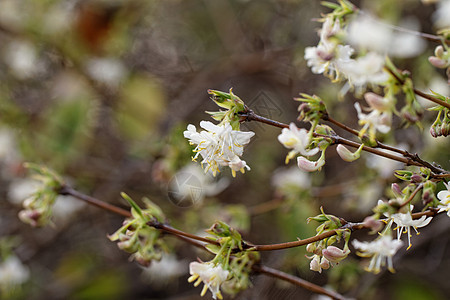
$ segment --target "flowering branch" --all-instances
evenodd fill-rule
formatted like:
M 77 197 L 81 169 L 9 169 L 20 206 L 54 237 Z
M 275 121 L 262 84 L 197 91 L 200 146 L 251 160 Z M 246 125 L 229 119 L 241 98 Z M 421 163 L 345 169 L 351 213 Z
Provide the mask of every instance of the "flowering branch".
M 128 218 L 132 216 L 130 212 L 121 208 L 98 199 L 82 193 L 64 184 L 58 192 L 61 195 L 68 195 L 72 196 L 89 204 L 122 216 Z M 156 219 L 151 221 L 146 224 L 155 228 L 178 237 L 182 237 L 187 238 L 182 240 L 188 241 L 187 239 L 200 241 L 207 243 L 213 243 L 215 242 L 205 238 L 181 231 L 170 226 L 157 221 Z
M 339 230 L 347 230 L 345 229 L 356 230 L 361 229 L 367 227 L 362 223 L 347 223 L 344 219 L 339 219 L 346 224 L 338 229 L 327 231 L 321 234 L 311 237 L 304 239 L 300 239 L 296 241 L 282 243 L 276 244 L 260 245 L 256 245 L 248 244 L 247 245 L 250 249 L 258 251 L 266 251 L 279 250 L 297 247 L 309 244 L 326 239 L 337 234 Z
M 441 174 L 445 177 L 450 174 L 446 171 L 440 168 L 434 166 L 430 163 L 423 160 L 416 154 L 412 154 L 404 150 L 382 144 L 378 142 L 378 147 L 399 153 L 407 157 L 401 157 L 364 145 L 361 150 L 401 162 L 407 165 L 411 165 L 427 167 L 438 175 Z M 244 122 L 255 121 L 259 122 L 280 128 L 289 128 L 289 125 L 273 120 L 257 115 L 255 112 L 247 107 L 245 112 L 240 114 L 241 117 L 240 122 Z M 313 136 L 317 137 L 319 136 L 332 139 L 334 144 L 343 144 L 355 148 L 359 148 L 362 144 L 351 141 L 336 135 L 331 136 L 329 135 L 324 135 L 313 133 Z M 359 133 L 355 130 L 335 120 L 328 116 L 326 120 L 327 120 L 340 127 L 354 134 L 358 135 Z
M 420 158 L 418 154 L 416 153 L 413 154 L 403 149 L 396 148 L 385 144 L 375 139 L 375 148 L 379 148 L 390 151 L 398 153 L 416 162 L 420 163 L 420 165 L 424 166 L 436 173 L 446 173 L 446 171 L 433 165 L 430 163 Z M 328 113 L 324 113 L 322 119 L 328 121 L 336 126 L 349 132 L 354 135 L 359 136 L 359 131 L 356 130 L 330 117 Z M 355 147 L 357 146 L 349 145 Z M 406 162 L 405 162 L 407 164 L 411 164 Z
M 256 264 L 251 267 L 253 271 L 269 276 L 281 279 L 316 293 L 326 295 L 334 299 L 346 299 L 341 295 L 332 291 L 330 291 L 312 283 L 295 276 L 283 272 L 260 264 L 256 265 Z M 182 231 L 162 223 L 155 219 L 146 223 L 147 225 L 173 235 L 182 240 L 207 251 L 211 252 L 206 245 L 209 244 L 221 245 L 218 242 L 191 234 Z M 126 217 L 132 217 L 131 213 L 123 209 L 77 191 L 67 185 L 63 185 L 59 191 L 59 194 L 64 195 L 70 195 L 87 203 L 119 215 Z M 263 246 L 252 246 L 250 250 L 247 243 L 243 243 L 244 247 L 243 251 L 263 250 L 276 250 L 276 244 L 274 249 L 267 249 Z M 303 240 L 309 243 L 337 234 L 333 231 L 328 233 L 328 235 L 322 235 Z
M 414 88 L 413 87 L 413 92 L 417 95 L 418 95 L 424 98 L 437 104 L 447 108 L 448 109 L 450 109 L 450 102 L 446 102 L 439 99 L 429 94 L 427 94 L 421 91 Z M 398 83 L 402 85 L 405 84 L 405 80 L 402 79 L 397 73 L 399 70 L 394 71 L 389 68 L 383 68 L 387 71 L 398 81 Z
M 337 234 L 343 230 L 349 230 L 353 231 L 371 227 L 362 222 L 358 223 L 354 223 L 348 222 L 341 218 L 340 217 L 340 222 L 345 224 L 337 229 L 324 232 L 315 236 L 304 239 L 300 239 L 296 241 L 294 241 L 276 244 L 259 245 L 255 245 L 248 243 L 244 247 L 257 251 L 266 251 L 279 250 L 297 247 L 306 245 L 329 238 Z M 423 216 L 434 216 L 438 213 L 438 209 L 431 208 L 426 211 L 411 214 L 413 220 L 419 219 Z M 419 188 L 414 191 L 411 200 L 415 196 L 420 189 Z

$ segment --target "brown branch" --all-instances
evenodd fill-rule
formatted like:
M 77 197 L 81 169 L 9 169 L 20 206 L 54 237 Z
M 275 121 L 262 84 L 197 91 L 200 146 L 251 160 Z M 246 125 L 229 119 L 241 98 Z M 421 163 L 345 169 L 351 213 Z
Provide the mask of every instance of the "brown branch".
M 171 234 L 177 236 L 181 236 L 186 238 L 195 240 L 203 242 L 210 244 L 213 244 L 220 245 L 219 242 L 202 237 L 182 231 L 165 224 L 161 223 L 156 220 L 153 220 L 149 222 L 148 221 L 147 225 Z
M 360 230 L 368 227 L 363 223 L 351 223 L 341 219 L 341 222 L 346 223 L 337 229 L 328 231 L 318 235 L 304 239 L 300 239 L 296 241 L 294 241 L 276 244 L 256 245 L 247 242 L 244 246 L 244 250 L 265 251 L 279 250 L 302 246 L 325 239 L 337 234 L 338 231 L 341 230 L 350 229 L 351 231 Z M 426 211 L 411 214 L 413 219 L 418 219 L 425 215 L 426 216 L 434 216 L 438 214 L 438 210 L 434 208 L 430 208 Z M 412 199 L 420 189 L 420 187 L 413 192 Z
M 421 91 L 414 88 L 413 87 L 413 92 L 417 95 L 418 95 L 428 100 L 447 108 L 450 109 L 450 103 L 443 101 L 429 94 L 427 94 Z M 384 68 L 402 85 L 404 84 L 404 80 L 397 75 L 394 71 L 388 68 Z
M 87 195 L 81 193 L 66 185 L 63 185 L 59 191 L 57 192 L 61 195 L 68 195 L 72 196 L 89 204 L 122 216 L 127 218 L 131 217 L 131 213 L 129 211 L 108 203 Z
M 404 203 L 401 204 L 400 207 L 403 207 L 410 203 L 419 191 L 423 188 L 423 184 L 421 184 L 423 183 L 419 184 L 413 192 Z
M 315 293 L 316 293 L 328 296 L 334 299 L 342 300 L 347 299 L 338 293 L 326 289 L 300 278 L 286 273 L 266 266 L 258 265 L 253 265 L 252 269 L 256 272 L 283 280 L 304 288 Z
M 425 166 L 437 174 L 441 173 L 446 173 L 446 171 L 433 165 L 430 163 L 421 159 L 417 153 L 412 154 L 405 150 L 393 147 L 382 143 L 375 139 L 376 144 L 375 148 L 379 148 L 390 151 L 398 153 L 402 155 L 406 158 L 410 159 L 421 164 L 421 166 Z M 331 117 L 327 113 L 323 115 L 322 119 L 331 123 L 351 133 L 356 136 L 359 136 L 359 131 L 349 127 L 346 125 L 336 120 Z
M 66 185 L 65 185 L 57 192 L 61 195 L 69 195 L 86 202 L 90 204 L 100 208 L 122 216 L 128 218 L 132 216 L 130 212 L 121 208 L 98 199 L 81 193 Z M 182 240 L 188 241 L 187 239 L 191 240 L 195 240 L 211 244 L 219 244 L 218 242 L 210 240 L 205 238 L 181 231 L 170 226 L 156 221 L 151 221 L 146 224 L 155 228 L 178 237 L 183 237 L 188 238 Z
M 331 230 L 315 236 L 304 239 L 300 239 L 296 241 L 281 243 L 277 244 L 259 245 L 255 245 L 249 244 L 245 245 L 252 250 L 259 251 L 267 251 L 278 250 L 296 247 L 305 245 L 322 240 L 337 234 L 338 230 L 348 229 L 352 230 L 358 230 L 366 227 L 363 223 L 348 223 L 335 230 Z
M 404 157 L 402 157 L 388 153 L 372 147 L 367 146 L 363 146 L 363 150 L 390 159 L 398 161 L 407 165 L 412 165 L 429 168 L 431 171 L 440 175 L 435 176 L 442 176 L 442 174 L 449 174 L 447 171 L 434 166 L 430 163 L 421 159 L 417 154 L 412 154 L 404 150 L 383 144 L 377 141 L 377 147 L 404 155 Z M 259 122 L 280 128 L 289 128 L 289 125 L 273 120 L 260 116 L 255 113 L 250 109 L 246 107 L 246 112 L 241 114 L 241 118 L 240 122 L 244 122 L 255 121 Z M 315 137 L 321 136 L 322 137 L 332 139 L 334 144 L 341 144 L 356 148 L 359 148 L 362 144 L 348 140 L 336 135 L 332 136 L 324 135 L 313 133 Z M 356 135 L 360 134 L 355 130 L 327 116 L 327 120 L 340 127 Z M 447 178 L 447 175 L 443 176 Z

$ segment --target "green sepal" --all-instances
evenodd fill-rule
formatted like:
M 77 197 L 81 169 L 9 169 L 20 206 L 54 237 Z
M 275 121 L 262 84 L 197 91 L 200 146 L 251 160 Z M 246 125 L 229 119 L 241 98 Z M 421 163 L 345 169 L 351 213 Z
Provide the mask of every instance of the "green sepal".
M 214 254 L 218 254 L 220 251 L 221 247 L 217 245 L 213 244 L 207 244 L 205 247 L 207 250 Z
M 132 207 L 131 212 L 134 218 L 139 218 L 137 217 L 144 218 L 144 216 L 141 209 L 126 193 L 122 192 L 121 193 L 122 198 L 126 200 L 130 205 Z

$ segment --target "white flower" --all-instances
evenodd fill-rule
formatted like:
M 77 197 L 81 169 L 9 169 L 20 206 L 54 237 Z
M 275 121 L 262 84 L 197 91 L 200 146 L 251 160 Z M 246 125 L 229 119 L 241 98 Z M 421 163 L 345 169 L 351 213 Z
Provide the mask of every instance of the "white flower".
M 382 112 L 377 110 L 373 110 L 368 114 L 364 114 L 359 103 L 355 103 L 354 106 L 357 111 L 358 118 L 359 120 L 359 124 L 363 126 L 360 132 L 360 135 L 364 135 L 364 134 L 368 129 L 370 138 L 375 138 L 376 130 L 382 133 L 386 133 L 390 131 L 391 127 L 392 117 L 392 113 L 388 112 Z
M 361 242 L 357 240 L 353 240 L 353 246 L 361 251 L 356 253 L 363 257 L 372 257 L 367 271 L 376 273 L 380 273 L 380 268 L 385 265 L 387 260 L 388 271 L 394 272 L 392 258 L 403 243 L 401 240 L 393 240 L 390 235 L 384 235 L 371 242 Z
M 348 37 L 349 43 L 362 50 L 370 50 L 375 51 L 381 54 L 387 54 L 398 57 L 410 57 L 418 55 L 423 51 L 425 44 L 420 38 L 411 33 L 407 32 L 394 31 L 393 26 L 366 14 L 360 14 L 349 24 Z M 400 25 L 403 28 L 409 28 L 411 31 L 417 29 L 416 22 L 410 21 Z
M 15 255 L 9 255 L 4 261 L 0 263 L 0 287 L 5 286 L 6 288 L 10 288 L 14 286 L 22 284 L 29 279 L 30 272 L 27 266 L 23 265 L 21 261 Z
M 282 129 L 282 133 L 278 137 L 279 142 L 289 149 L 294 149 L 290 151 L 286 158 L 286 163 L 288 163 L 290 159 L 292 159 L 296 154 L 300 154 L 304 156 L 311 156 L 317 154 L 319 150 L 319 148 L 307 149 L 310 143 L 310 137 L 308 132 L 306 129 L 302 128 L 299 129 L 294 123 L 290 123 L 289 129 L 285 128 Z
M 197 133 L 195 125 L 189 124 L 186 131 L 184 131 L 184 137 L 188 139 L 191 144 L 197 145 L 194 151 L 198 153 L 193 157 L 194 161 L 200 153 L 203 159 L 201 162 L 202 165 L 207 164 L 205 171 L 211 170 L 214 176 L 220 171 L 219 166 L 227 166 L 231 168 L 234 177 L 237 171 L 245 172 L 245 168 L 250 169 L 246 162 L 240 159 L 240 157 L 243 153 L 243 147 L 248 143 L 255 132 L 245 132 L 233 130 L 229 123 L 224 123 L 223 125 L 219 126 L 207 121 L 201 121 L 200 125 L 204 130 Z
M 189 267 L 191 275 L 187 281 L 192 282 L 196 281 L 193 286 L 198 286 L 202 282 L 204 283 L 204 287 L 201 293 L 201 297 L 205 295 L 207 290 L 210 290 L 214 299 L 223 299 L 222 295 L 220 291 L 220 285 L 228 278 L 229 271 L 223 269 L 221 265 L 214 266 L 210 263 L 205 263 L 191 262 Z
M 385 26 L 381 26 L 375 19 L 367 15 L 363 14 L 359 14 L 354 20 L 350 22 L 349 26 L 347 40 L 348 38 L 349 43 L 355 46 L 364 50 L 371 50 L 381 52 L 385 52 L 389 46 L 389 43 L 391 39 L 392 32 L 389 28 Z
M 349 86 L 355 88 L 357 93 L 361 93 L 365 89 L 367 85 L 375 85 L 380 84 L 386 81 L 389 77 L 388 73 L 383 70 L 384 64 L 384 58 L 383 56 L 373 52 L 368 52 L 365 56 L 359 57 L 356 59 L 351 59 L 347 61 L 338 61 L 338 68 L 344 75 L 348 80 Z
M 322 271 L 322 269 L 329 269 L 330 265 L 330 262 L 324 257 L 316 254 L 310 257 L 306 256 L 311 259 L 312 259 L 310 263 L 310 270 L 319 272 L 320 274 Z
M 439 206 L 438 204 L 439 212 L 446 211 L 447 211 L 447 214 L 450 218 L 450 184 L 448 184 L 444 183 L 447 189 L 448 190 L 443 190 L 438 193 L 437 196 L 440 202 Z
M 450 1 L 448 0 L 439 1 L 438 8 L 434 14 L 433 13 L 434 26 L 440 29 L 447 28 L 445 27 L 450 27 L 450 17 L 449 19 L 450 11 Z
M 411 213 L 410 211 L 406 213 L 398 213 L 394 214 L 391 216 L 392 220 L 396 223 L 397 227 L 397 239 L 400 240 L 401 234 L 405 231 L 408 235 L 408 249 L 412 246 L 411 243 L 410 239 L 411 235 L 410 231 L 410 227 L 412 227 L 416 232 L 418 234 L 417 228 L 420 228 L 425 226 L 429 224 L 432 218 L 433 217 L 429 217 L 423 216 L 419 219 L 415 220 L 412 219 Z M 411 206 L 411 211 L 412 209 L 412 204 Z
M 343 64 L 349 60 L 354 51 L 349 45 L 344 46 L 338 44 L 338 40 L 331 38 L 343 32 L 342 31 L 339 20 L 334 21 L 332 17 L 328 17 L 324 22 L 320 31 L 320 40 L 317 46 L 305 48 L 305 53 L 304 57 L 309 67 L 311 67 L 313 73 L 318 74 L 324 73 L 326 76 L 334 80 L 339 80 L 339 75 L 338 64 Z

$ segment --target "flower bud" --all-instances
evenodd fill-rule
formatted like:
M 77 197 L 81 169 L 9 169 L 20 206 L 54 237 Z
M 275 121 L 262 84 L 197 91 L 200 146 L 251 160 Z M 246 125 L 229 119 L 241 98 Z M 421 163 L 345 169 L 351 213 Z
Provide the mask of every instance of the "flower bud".
M 18 216 L 21 221 L 34 227 L 37 227 L 41 225 L 39 221 L 42 216 L 42 213 L 37 210 L 23 210 L 19 212 Z
M 391 186 L 391 188 L 393 192 L 397 197 L 401 197 L 402 196 L 402 192 L 400 187 L 397 183 L 393 183 Z
M 330 262 L 326 259 L 328 258 L 322 257 L 321 262 L 320 260 L 320 264 L 319 266 L 323 269 L 329 269 L 330 265 Z
M 445 137 L 449 135 L 450 131 L 450 124 L 442 124 L 441 129 L 441 135 Z
M 374 109 L 380 111 L 385 111 L 389 109 L 391 105 L 389 100 L 381 96 L 371 92 L 364 93 L 364 97 L 369 106 Z
M 365 226 L 371 229 L 372 232 L 378 232 L 382 229 L 383 225 L 383 222 L 377 219 L 376 220 L 373 216 L 369 216 L 365 218 L 363 222 L 364 226 Z
M 316 247 L 315 243 L 311 243 L 306 246 L 306 251 L 311 253 L 315 253 Z
M 437 138 L 439 136 L 436 131 L 434 127 L 432 126 L 430 129 L 430 133 L 432 137 Z
M 421 175 L 417 174 L 413 174 L 411 177 L 411 182 L 416 183 L 420 183 L 422 182 L 424 178 Z
M 336 148 L 336 150 L 338 154 L 343 160 L 348 162 L 352 162 L 358 159 L 359 159 L 363 144 L 356 152 L 353 153 L 344 146 L 341 144 L 339 144 Z
M 433 56 L 429 56 L 431 57 L 428 57 L 429 62 L 435 67 L 437 68 L 441 68 L 442 69 L 447 67 L 448 66 L 448 62 L 446 60 Z
M 322 251 L 322 255 L 330 262 L 334 263 L 338 263 L 342 260 L 346 258 L 350 252 L 350 250 L 348 249 L 344 251 L 337 247 L 333 246 L 328 246 L 327 248 Z
M 306 171 L 307 172 L 313 172 L 321 169 L 324 164 L 325 164 L 325 160 L 321 158 L 317 161 L 311 161 L 302 156 L 299 156 L 297 159 L 298 167 L 302 170 Z
M 133 258 L 136 262 L 145 267 L 149 267 L 151 263 L 152 259 L 148 258 L 145 257 L 138 252 L 134 254 Z
M 435 49 L 434 53 L 436 57 L 441 58 L 443 57 L 444 53 L 444 49 L 442 45 L 438 45 Z
M 320 274 L 322 270 L 322 268 L 320 266 L 320 260 L 319 262 L 320 257 L 316 255 L 314 255 L 314 256 L 310 263 L 310 270 L 319 272 Z

